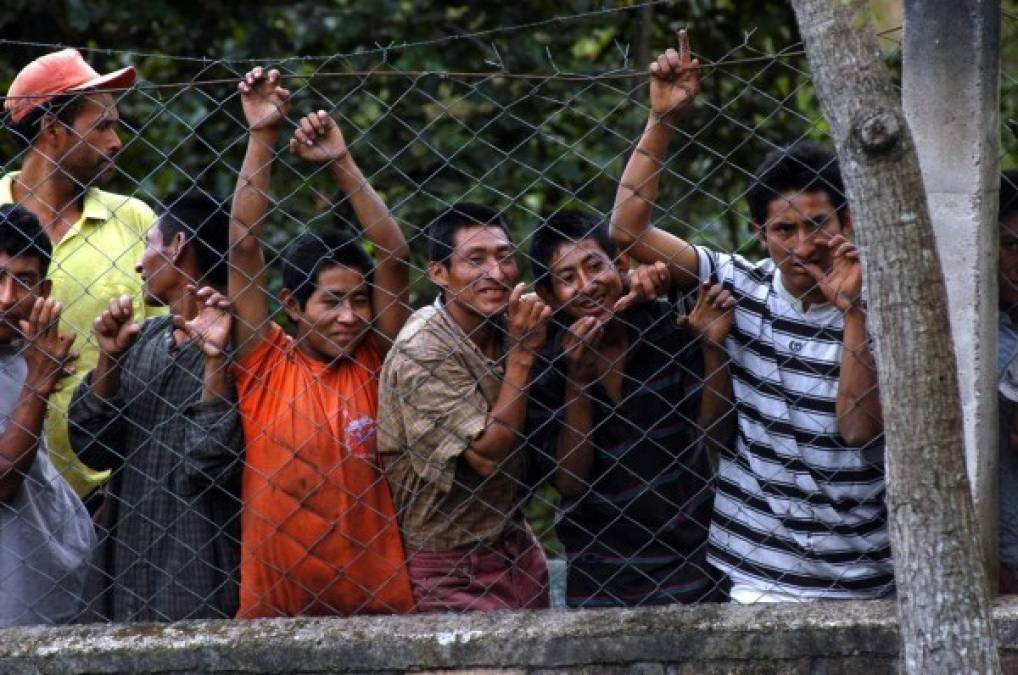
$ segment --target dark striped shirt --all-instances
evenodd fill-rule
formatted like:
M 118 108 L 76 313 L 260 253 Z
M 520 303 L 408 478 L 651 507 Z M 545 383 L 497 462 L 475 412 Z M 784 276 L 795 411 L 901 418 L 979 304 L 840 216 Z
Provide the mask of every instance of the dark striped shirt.
M 696 422 L 701 364 L 698 352 L 690 347 L 686 335 L 675 326 L 675 316 L 669 304 L 655 303 L 632 308 L 624 317 L 629 329 L 629 346 L 625 357 L 622 401 L 617 406 L 599 383 L 592 386 L 592 444 L 595 458 L 587 492 L 578 498 L 562 498 L 556 528 L 567 554 L 567 603 L 571 606 L 611 606 L 691 602 L 719 599 L 719 575 L 706 564 L 706 545 L 713 494 L 712 472 Z M 539 479 L 550 479 L 555 467 L 558 432 L 564 415 L 565 379 L 560 332 L 546 349 L 543 362 L 532 386 L 528 420 Z
M 717 495 L 711 527 L 709 560 L 730 575 L 734 584 L 805 598 L 867 598 L 885 595 L 894 587 L 884 499 L 883 437 L 859 447 L 847 445 L 838 432 L 835 408 L 842 352 L 843 314 L 829 303 L 805 307 L 782 287 L 780 273 L 770 259 L 755 265 L 736 255 L 723 254 L 699 248 L 701 279 L 720 280 L 738 299 L 734 325 L 727 341 L 738 419 L 736 451 L 721 458 Z

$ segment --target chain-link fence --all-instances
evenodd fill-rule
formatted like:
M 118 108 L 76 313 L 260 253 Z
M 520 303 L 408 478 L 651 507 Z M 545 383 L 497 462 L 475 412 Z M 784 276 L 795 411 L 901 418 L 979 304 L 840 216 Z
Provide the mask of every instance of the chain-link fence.
M 491 71 L 403 70 L 356 55 L 259 61 L 184 61 L 188 82 L 141 82 L 129 90 L 92 87 L 90 95 L 33 100 L 30 94 L 63 92 L 57 77 L 80 66 L 69 53 L 35 71 L 32 86 L 6 98 L 8 131 L 26 141 L 10 154 L 0 186 L 3 219 L 0 348 L 4 419 L 0 548 L 1 623 L 279 616 L 883 597 L 894 591 L 884 503 L 882 429 L 859 270 L 834 156 L 821 145 L 826 135 L 799 45 L 761 51 L 749 36 L 727 51 L 694 43 L 709 54 L 697 79 L 679 51 L 660 57 L 653 77 L 632 68 L 597 74 L 511 71 L 494 49 Z M 893 32 L 887 60 L 898 62 Z

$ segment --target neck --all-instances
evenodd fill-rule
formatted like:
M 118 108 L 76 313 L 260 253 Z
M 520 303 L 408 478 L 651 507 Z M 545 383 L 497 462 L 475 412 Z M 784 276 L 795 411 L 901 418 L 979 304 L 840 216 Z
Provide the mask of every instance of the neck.
M 39 150 L 29 150 L 20 171 L 12 184 L 12 194 L 14 201 L 21 204 L 37 215 L 43 227 L 54 241 L 60 238 L 54 236 L 54 232 L 60 230 L 63 223 L 69 220 L 72 225 L 81 209 L 81 202 L 85 189 L 61 170 L 59 166 L 44 156 Z
M 490 358 L 496 358 L 501 355 L 504 330 L 492 321 L 492 317 L 485 317 L 464 309 L 458 303 L 443 303 L 449 315 L 483 353 Z

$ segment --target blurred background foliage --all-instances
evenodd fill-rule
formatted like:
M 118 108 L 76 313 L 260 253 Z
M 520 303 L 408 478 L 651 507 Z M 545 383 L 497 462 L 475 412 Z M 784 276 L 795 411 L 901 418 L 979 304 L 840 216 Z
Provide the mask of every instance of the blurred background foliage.
M 449 204 L 467 199 L 502 207 L 523 250 L 538 219 L 564 207 L 585 208 L 607 217 L 624 163 L 646 119 L 647 84 L 642 77 L 570 81 L 500 77 L 497 73 L 594 75 L 644 69 L 653 56 L 674 43 L 676 29 L 689 26 L 693 48 L 703 63 L 728 62 L 705 70 L 702 95 L 684 121 L 666 170 L 656 216 L 659 224 L 694 241 L 756 256 L 744 197 L 753 170 L 767 151 L 805 137 L 826 140 L 826 126 L 821 118 L 790 6 L 783 0 L 734 0 L 451 2 L 428 0 L 348 0 L 228 3 L 211 0 L 152 0 L 138 4 L 103 0 L 6 0 L 0 11 L 0 85 L 5 91 L 20 66 L 61 44 L 87 49 L 86 56 L 100 72 L 133 63 L 140 73 L 140 85 L 120 98 L 125 144 L 112 190 L 135 195 L 155 206 L 170 193 L 198 184 L 226 199 L 233 190 L 246 136 L 233 81 L 254 64 L 279 66 L 295 96 L 292 118 L 321 107 L 338 116 L 354 155 L 399 220 L 411 243 L 415 261 L 413 304 L 429 302 L 435 293 L 424 277 L 424 227 Z M 352 213 L 325 173 L 283 154 L 272 183 L 276 205 L 267 229 L 269 246 L 279 252 L 300 229 L 353 224 Z M 1018 118 L 1018 14 L 1007 0 L 1003 25 L 1002 122 Z M 889 65 L 900 71 L 901 0 L 873 0 L 872 5 Z M 553 551 L 558 547 L 551 532 L 554 494 L 531 503 L 535 525 Z M 20 164 L 17 149 L 6 134 L 0 136 L 0 164 L 8 171 Z M 1003 166 L 1015 166 L 1013 132 L 1002 131 Z M 430 72 L 415 76 L 383 75 L 386 70 Z M 456 72 L 491 72 L 487 78 L 461 78 Z

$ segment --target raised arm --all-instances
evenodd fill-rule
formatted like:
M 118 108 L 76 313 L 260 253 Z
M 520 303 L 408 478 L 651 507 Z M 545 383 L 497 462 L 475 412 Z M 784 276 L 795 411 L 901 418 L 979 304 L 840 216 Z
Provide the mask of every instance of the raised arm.
M 865 326 L 866 312 L 861 301 L 861 268 L 857 248 L 841 234 L 826 240 L 817 238 L 817 244 L 830 249 L 832 262 L 831 269 L 823 270 L 815 263 L 807 263 L 806 268 L 814 278 L 827 299 L 844 314 L 843 346 L 836 406 L 838 432 L 848 445 L 859 446 L 872 440 L 883 432 L 882 413 L 880 403 L 877 373 Z
M 265 278 L 265 258 L 260 238 L 263 222 L 268 206 L 271 169 L 281 125 L 289 108 L 289 92 L 280 86 L 279 72 L 258 67 L 246 74 L 238 86 L 245 118 L 249 126 L 248 145 L 234 195 L 230 221 L 230 241 L 228 291 L 236 316 L 232 329 L 234 345 L 238 356 L 242 356 L 259 345 L 269 326 L 268 299 Z
M 641 263 L 666 262 L 672 277 L 672 283 L 678 288 L 689 291 L 698 281 L 699 262 L 695 249 L 681 238 L 651 225 L 652 207 L 658 196 L 659 182 L 674 128 L 685 109 L 691 104 L 699 89 L 699 61 L 691 58 L 687 35 L 684 30 L 679 32 L 679 51 L 669 49 L 650 65 L 650 91 L 651 111 L 644 131 L 624 171 L 617 193 L 611 220 L 611 235 L 616 244 Z
M 58 334 L 58 322 L 62 306 L 51 298 L 36 298 L 29 321 L 22 323 L 22 330 L 27 338 L 24 356 L 27 366 L 27 374 L 5 428 L 0 435 L 0 504 L 11 501 L 19 492 L 25 477 L 34 464 L 41 436 L 48 398 L 59 385 L 60 380 L 74 370 L 71 363 L 75 357 L 71 349 L 75 336 Z
M 470 466 L 481 476 L 490 476 L 519 447 L 525 426 L 528 397 L 527 392 L 534 363 L 547 338 L 547 325 L 553 311 L 533 294 L 523 295 L 524 284 L 518 284 L 511 295 L 506 326 L 512 343 L 505 360 L 505 372 L 498 396 L 489 414 L 487 426 L 462 455 Z
M 374 311 L 374 326 L 381 337 L 380 348 L 385 353 L 409 316 L 409 249 L 403 234 L 384 202 L 368 182 L 351 155 L 337 123 L 323 109 L 302 118 L 290 143 L 291 152 L 307 161 L 328 163 L 330 172 L 339 187 L 348 198 L 365 235 L 372 242 L 376 265 L 372 290 L 372 303 Z
M 729 448 L 734 435 L 736 420 L 733 389 L 729 367 L 730 359 L 724 345 L 734 319 L 735 298 L 720 284 L 701 283 L 695 306 L 688 316 L 682 318 L 681 323 L 698 338 L 703 354 L 704 376 L 697 422 L 698 427 L 703 430 L 710 444 L 720 450 Z

